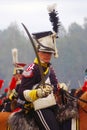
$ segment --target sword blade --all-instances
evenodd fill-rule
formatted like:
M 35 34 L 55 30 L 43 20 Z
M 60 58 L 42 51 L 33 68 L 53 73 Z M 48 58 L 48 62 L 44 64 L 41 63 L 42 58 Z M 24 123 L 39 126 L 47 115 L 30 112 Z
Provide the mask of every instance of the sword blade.
M 45 77 L 43 73 L 43 70 L 41 65 L 40 58 L 39 58 L 37 49 L 33 40 L 26 26 L 22 23 L 22 25 L 24 28 L 28 36 L 29 40 L 30 40 L 36 55 L 38 62 L 40 72 L 41 76 L 42 85 L 45 87 Z

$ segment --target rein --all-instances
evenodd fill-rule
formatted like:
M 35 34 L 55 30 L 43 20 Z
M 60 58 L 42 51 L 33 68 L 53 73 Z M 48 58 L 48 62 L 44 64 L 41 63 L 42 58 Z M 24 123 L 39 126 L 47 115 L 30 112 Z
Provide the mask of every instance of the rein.
M 82 110 L 87 114 L 87 112 L 84 108 L 79 105 Z
M 75 97 L 71 95 L 66 91 L 65 94 L 66 98 L 69 99 L 71 98 L 72 99 L 76 101 L 79 100 L 82 102 L 87 104 L 87 101 L 80 98 Z M 80 106 L 82 105 L 79 105 L 82 110 L 86 113 L 87 113 L 87 111 L 82 107 Z
M 68 98 L 69 97 L 74 100 L 79 100 L 85 103 L 87 103 L 87 101 L 77 97 L 75 97 L 71 95 L 66 91 L 65 93 L 67 100 Z

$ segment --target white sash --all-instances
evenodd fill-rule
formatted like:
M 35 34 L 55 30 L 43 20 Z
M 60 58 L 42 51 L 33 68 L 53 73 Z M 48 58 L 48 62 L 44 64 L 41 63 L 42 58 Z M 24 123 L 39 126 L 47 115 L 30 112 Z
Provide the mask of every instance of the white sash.
M 33 102 L 34 108 L 36 110 L 37 110 L 49 107 L 55 105 L 56 105 L 56 101 L 53 93 L 49 94 L 47 97 L 43 98 L 40 98 L 36 100 Z
M 38 99 L 33 102 L 34 109 L 37 110 L 43 109 L 51 106 L 56 105 L 56 100 L 54 96 L 53 91 L 52 93 L 47 96 L 48 97 L 40 98 Z M 49 77 L 48 77 L 45 82 L 46 83 L 50 84 L 50 80 Z

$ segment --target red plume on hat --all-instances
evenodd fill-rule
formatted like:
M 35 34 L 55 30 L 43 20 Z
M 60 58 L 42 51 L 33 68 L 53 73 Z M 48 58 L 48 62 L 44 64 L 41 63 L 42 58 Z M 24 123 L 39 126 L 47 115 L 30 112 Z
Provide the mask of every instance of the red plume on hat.
M 0 89 L 1 89 L 4 83 L 4 80 L 2 79 L 0 79 Z

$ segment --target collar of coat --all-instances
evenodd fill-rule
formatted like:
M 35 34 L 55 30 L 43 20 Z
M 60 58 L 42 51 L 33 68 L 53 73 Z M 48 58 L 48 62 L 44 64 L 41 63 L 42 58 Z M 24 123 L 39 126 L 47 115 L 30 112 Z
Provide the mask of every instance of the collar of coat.
M 50 63 L 42 63 L 41 61 L 41 66 L 46 68 L 45 72 L 44 70 L 44 75 L 46 75 L 49 71 L 49 69 Z M 38 64 L 38 59 L 36 57 L 34 60 L 35 65 L 36 64 Z

